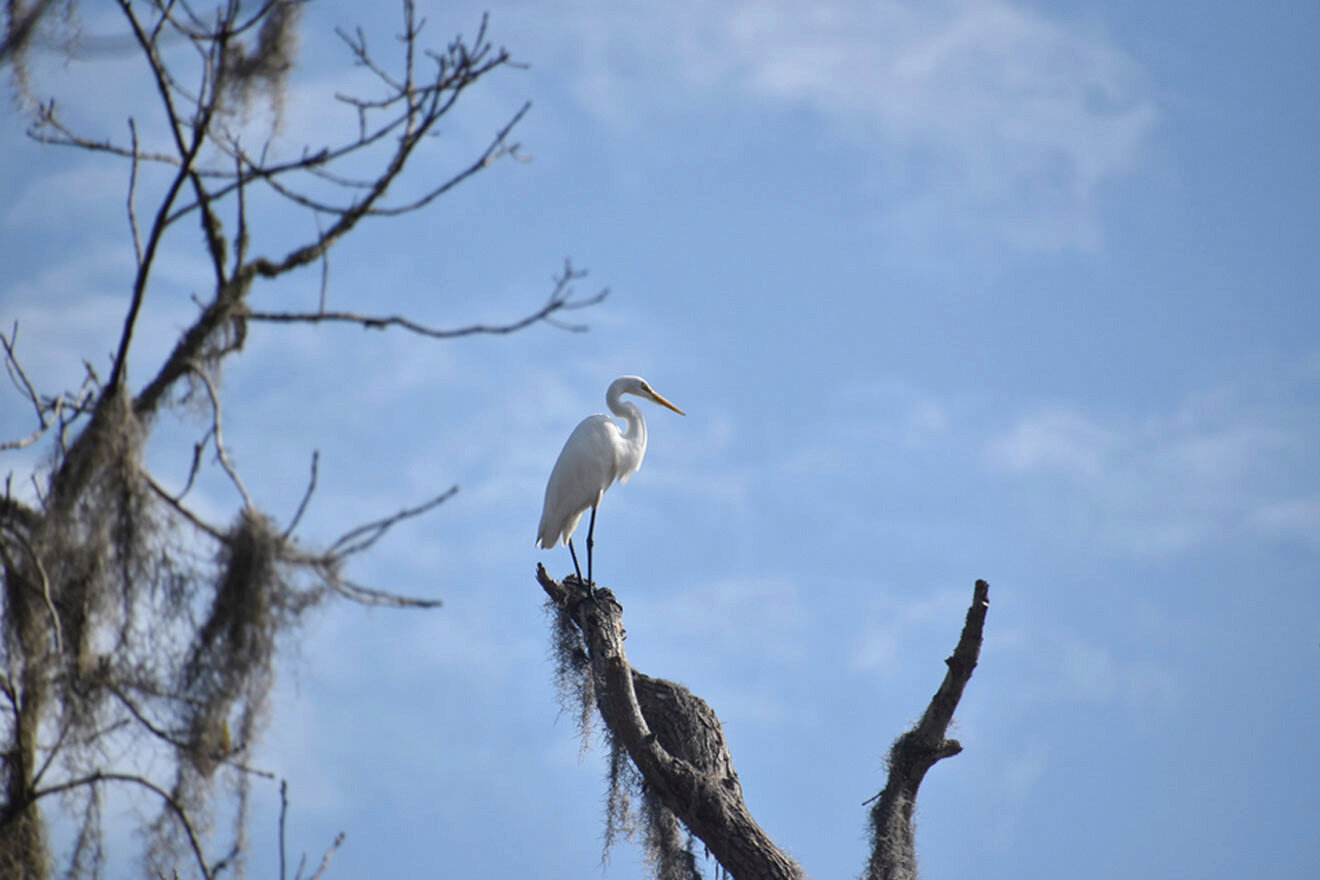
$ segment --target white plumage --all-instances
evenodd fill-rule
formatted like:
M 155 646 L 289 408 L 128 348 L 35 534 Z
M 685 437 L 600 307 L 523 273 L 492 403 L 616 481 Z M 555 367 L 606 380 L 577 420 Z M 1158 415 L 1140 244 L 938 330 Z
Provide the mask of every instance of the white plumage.
M 549 549 L 562 542 L 568 544 L 578 576 L 582 580 L 571 538 L 584 512 L 591 508 L 592 515 L 588 533 L 588 584 L 590 590 L 595 512 L 606 489 L 617 480 L 624 482 L 640 467 L 646 450 L 647 432 L 642 412 L 632 403 L 621 400 L 623 394 L 638 395 L 683 415 L 681 410 L 653 390 L 645 380 L 635 376 L 623 376 L 611 383 L 605 396 L 609 410 L 624 420 L 627 426 L 621 431 L 617 423 L 606 414 L 595 414 L 581 421 L 565 443 L 548 481 L 537 537 L 538 546 Z

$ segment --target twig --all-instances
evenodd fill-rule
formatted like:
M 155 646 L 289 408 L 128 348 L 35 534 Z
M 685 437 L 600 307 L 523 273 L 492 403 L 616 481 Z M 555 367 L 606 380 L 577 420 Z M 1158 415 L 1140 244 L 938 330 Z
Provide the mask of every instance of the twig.
M 286 818 L 288 807 L 288 801 L 287 794 L 288 784 L 286 779 L 280 779 L 280 810 L 278 824 L 279 880 L 286 880 L 286 856 L 285 852 L 286 840 Z
M 39 397 L 17 358 L 15 350 L 19 325 L 16 320 L 12 326 L 9 338 L 0 331 L 0 344 L 4 349 L 6 357 L 5 362 L 6 370 L 12 383 L 33 404 L 39 421 L 43 420 L 44 413 L 40 403 Z
M 60 732 L 54 744 L 50 746 L 41 765 L 33 775 L 31 784 L 35 787 L 39 786 L 46 773 L 53 764 L 61 749 L 74 723 L 73 719 L 67 717 L 61 724 Z
M 319 451 L 314 450 L 312 455 L 310 479 L 307 488 L 297 509 L 292 519 L 281 536 L 286 540 L 292 535 L 302 517 L 315 490 L 317 483 L 319 456 Z
M 451 190 L 462 182 L 502 157 L 516 152 L 519 144 L 505 145 L 505 140 L 514 128 L 531 108 L 531 103 L 527 101 L 498 132 L 486 149 L 474 162 L 442 184 L 434 188 L 425 195 L 411 202 L 396 206 L 376 208 L 370 212 L 376 216 L 393 216 L 418 210 Z
M 206 880 L 213 880 L 213 873 L 208 866 L 197 834 L 190 821 L 184 808 L 168 793 L 146 778 L 131 774 L 102 771 L 98 770 L 87 776 L 69 780 L 32 792 L 31 797 L 34 800 L 84 786 L 113 781 L 132 783 L 147 789 L 159 796 L 174 815 L 184 830 L 202 876 Z
M 318 306 L 318 311 L 325 312 L 329 278 L 329 250 L 321 255 L 321 267 Z M 318 238 L 324 234 L 319 212 L 314 212 L 314 216 Z
M 40 556 L 35 549 L 23 534 L 4 520 L 0 520 L 0 527 L 5 527 L 12 537 L 26 552 L 30 558 L 41 583 L 41 592 L 53 626 L 53 640 L 57 655 L 63 655 L 62 624 L 52 599 L 50 579 Z M 2 542 L 0 544 L 0 554 L 3 558 L 6 568 L 17 569 Z
M 164 489 L 154 478 L 151 474 L 143 471 L 143 475 L 149 487 L 165 502 L 194 526 L 219 541 L 224 542 L 229 541 L 226 533 L 205 521 L 184 506 L 179 500 Z
M 19 325 L 15 320 L 8 337 L 0 331 L 0 345 L 4 350 L 6 372 L 17 390 L 33 405 L 38 421 L 38 426 L 30 435 L 0 444 L 0 451 L 26 447 L 41 438 L 60 417 L 65 401 L 64 395 L 57 397 L 49 407 L 44 406 L 38 393 L 26 373 L 16 355 L 17 334 Z
M 346 834 L 341 831 L 335 837 L 331 845 L 324 854 L 320 863 L 317 869 L 307 880 L 321 880 L 326 871 L 333 856 L 346 838 Z
M 456 485 L 423 504 L 410 508 L 404 508 L 386 517 L 363 524 L 350 530 L 342 535 L 331 544 L 326 555 L 334 560 L 339 561 L 369 548 L 398 523 L 425 513 L 453 497 L 459 491 Z
M 189 751 L 189 745 L 166 731 L 155 726 L 144 714 L 135 703 L 126 696 L 119 687 L 112 682 L 106 680 L 104 684 L 109 692 L 116 697 L 136 720 L 154 736 L 178 750 L 183 751 Z
M 211 379 L 200 365 L 191 364 L 192 371 L 202 382 L 207 391 L 211 402 L 213 414 L 212 430 L 214 434 L 217 459 L 241 495 L 245 510 L 251 511 L 255 509 L 250 496 L 242 480 L 230 460 L 223 440 L 221 404 L 218 393 Z
M 129 182 L 126 206 L 131 235 L 135 251 L 136 267 L 141 269 L 143 256 L 139 229 L 136 218 L 136 212 L 134 204 L 139 163 L 139 156 L 138 139 L 135 121 L 130 115 L 128 122 L 131 138 L 131 157 Z
M 177 495 L 172 497 L 175 502 L 181 501 L 191 489 L 200 468 L 201 457 L 206 445 L 214 432 L 213 426 L 207 430 L 202 439 L 194 444 L 192 458 L 187 478 L 184 486 Z
M 402 608 L 428 609 L 442 607 L 444 601 L 437 599 L 427 599 L 402 595 L 361 585 L 339 577 L 327 578 L 328 587 L 345 598 L 363 605 Z
M 234 245 L 234 267 L 240 267 L 245 263 L 248 241 L 248 232 L 246 216 L 246 206 L 245 189 L 249 179 L 242 174 L 242 159 L 240 155 L 234 155 L 235 169 L 235 177 L 237 181 L 236 192 L 236 217 L 237 233 Z

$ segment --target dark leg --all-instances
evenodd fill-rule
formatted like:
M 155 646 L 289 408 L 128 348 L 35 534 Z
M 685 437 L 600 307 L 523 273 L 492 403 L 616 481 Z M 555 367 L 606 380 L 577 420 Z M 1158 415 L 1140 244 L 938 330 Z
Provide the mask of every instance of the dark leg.
M 594 602 L 594 584 L 592 568 L 593 564 L 594 532 L 594 525 L 597 507 L 592 505 L 587 541 L 588 571 L 587 577 L 588 589 L 591 594 Z
M 568 545 L 574 564 L 577 577 L 580 583 L 582 582 L 582 576 L 574 548 L 573 547 L 570 536 L 568 541 Z

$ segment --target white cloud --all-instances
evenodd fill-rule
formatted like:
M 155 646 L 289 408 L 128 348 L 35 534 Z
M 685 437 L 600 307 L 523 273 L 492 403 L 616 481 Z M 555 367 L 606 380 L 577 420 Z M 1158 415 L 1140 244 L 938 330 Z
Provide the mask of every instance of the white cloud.
M 1116 440 L 1110 432 L 1072 411 L 1060 408 L 1043 411 L 1023 418 L 1006 433 L 992 441 L 989 447 L 989 457 L 993 464 L 1014 473 L 1024 473 L 1045 470 L 1087 477 L 1098 475 Z
M 722 718 L 745 721 L 787 718 L 789 711 L 781 686 L 776 685 L 786 670 L 798 667 L 810 657 L 814 647 L 808 639 L 811 618 L 794 583 L 782 576 L 732 576 L 696 583 L 690 588 L 665 594 L 637 591 L 624 596 L 632 639 L 629 643 L 630 659 L 638 668 L 686 682 L 718 708 Z
M 1064 699 L 1142 709 L 1169 709 L 1180 697 L 1181 689 L 1172 670 L 1154 660 L 1121 656 L 1108 646 L 1092 642 L 1070 633 L 1055 630 L 1032 641 L 1031 650 L 1039 675 L 1034 685 L 1029 683 L 1022 689 L 1027 698 L 1049 702 Z
M 900 653 L 903 646 L 918 641 L 923 642 L 929 626 L 937 627 L 941 634 L 946 634 L 948 621 L 958 619 L 966 610 L 966 593 L 954 590 L 945 590 L 913 601 L 901 602 L 882 593 L 873 598 L 873 607 L 863 615 L 863 619 L 876 621 L 865 628 L 852 652 L 851 665 L 856 670 L 891 676 L 901 675 L 905 669 Z
M 25 190 L 11 202 L 4 218 L 4 227 L 29 229 L 34 226 L 47 226 L 57 231 L 76 229 L 93 220 L 103 223 L 120 221 L 127 242 L 128 229 L 126 207 L 128 184 L 127 164 L 122 167 L 102 162 L 90 161 L 31 179 Z
M 826 1 L 809 4 L 759 1 L 714 5 L 684 2 L 603 12 L 597 4 L 580 4 L 569 22 L 541 32 L 572 44 L 559 53 L 575 67 L 578 101 L 613 127 L 631 130 L 658 113 L 681 112 L 715 101 L 810 109 L 825 120 L 827 130 L 852 142 L 891 148 L 884 165 L 898 169 L 883 182 L 892 229 L 898 234 L 913 223 L 955 225 L 971 216 L 978 231 L 1024 249 L 1095 246 L 1099 236 L 1093 205 L 1098 186 L 1130 169 L 1159 116 L 1144 88 L 1140 67 L 1101 33 L 999 0 L 949 0 L 932 3 Z
M 1264 405 L 1260 401 L 1280 392 L 1257 387 L 1193 395 L 1178 409 L 1141 420 L 1115 417 L 1096 419 L 1067 406 L 1053 407 L 1025 415 L 990 439 L 984 450 L 989 468 L 1044 491 L 1057 521 L 1077 523 L 1088 541 L 1140 556 L 1176 554 L 1213 540 L 1230 540 L 1248 530 L 1309 541 L 1320 529 L 1320 504 L 1315 501 L 1316 484 L 1304 476 L 1316 442 L 1314 420 L 1303 402 Z
M 1251 514 L 1250 521 L 1253 526 L 1266 534 L 1302 542 L 1313 547 L 1320 547 L 1320 495 L 1279 499 L 1260 504 Z

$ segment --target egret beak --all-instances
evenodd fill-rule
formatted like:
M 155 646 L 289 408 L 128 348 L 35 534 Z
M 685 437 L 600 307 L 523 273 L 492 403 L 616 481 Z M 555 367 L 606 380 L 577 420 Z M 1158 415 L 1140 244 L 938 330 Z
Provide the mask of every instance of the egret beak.
M 686 415 L 683 411 L 666 399 L 652 390 L 649 393 L 651 398 L 654 402 L 667 408 L 681 415 Z

